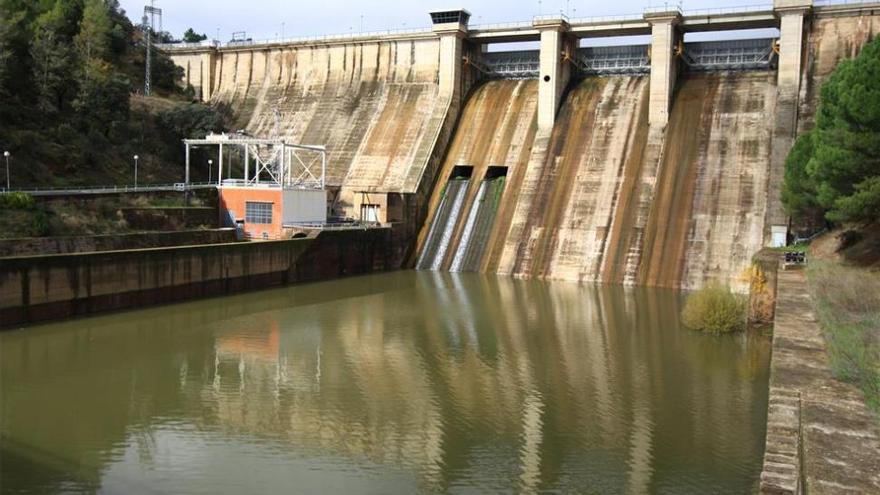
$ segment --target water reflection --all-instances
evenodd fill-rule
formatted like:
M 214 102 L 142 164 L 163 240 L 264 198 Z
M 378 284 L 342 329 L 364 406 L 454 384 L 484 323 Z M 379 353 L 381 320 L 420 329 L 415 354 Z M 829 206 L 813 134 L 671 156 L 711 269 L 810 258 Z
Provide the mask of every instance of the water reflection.
M 768 342 L 763 338 L 703 336 L 678 328 L 679 295 L 672 291 L 583 286 L 460 274 L 400 272 L 83 320 L 1 335 L 0 474 L 4 491 L 22 489 L 127 491 L 139 486 L 162 492 L 241 492 L 258 485 L 269 491 L 352 492 L 591 490 L 595 492 L 740 493 L 750 490 L 760 469 L 766 409 Z

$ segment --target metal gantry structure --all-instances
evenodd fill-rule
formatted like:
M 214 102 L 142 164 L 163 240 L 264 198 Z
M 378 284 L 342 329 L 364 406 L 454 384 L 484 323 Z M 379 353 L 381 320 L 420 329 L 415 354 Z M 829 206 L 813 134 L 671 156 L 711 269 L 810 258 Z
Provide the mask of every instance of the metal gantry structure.
M 483 53 L 479 60 L 474 60 L 470 63 L 486 77 L 492 79 L 518 79 L 538 77 L 540 66 L 540 53 L 536 50 L 492 52 Z
M 160 25 L 159 32 L 162 32 L 162 9 L 155 7 L 155 0 L 150 0 L 150 4 L 144 6 L 143 25 L 144 40 L 146 47 L 144 96 L 151 96 L 152 59 L 152 37 L 155 32 L 156 18 L 158 16 Z
M 771 38 L 759 39 L 715 41 L 685 43 L 682 53 L 682 59 L 689 71 L 751 70 L 766 70 L 775 68 L 778 58 L 776 40 Z
M 648 45 L 631 45 L 627 46 L 616 46 L 588 47 L 579 49 L 576 58 L 580 64 L 580 72 L 585 74 L 612 75 L 625 75 L 646 74 L 650 72 L 650 58 Z
M 221 134 L 210 135 L 203 139 L 190 139 L 184 140 L 186 155 L 185 184 L 190 184 L 191 151 L 192 147 L 217 147 L 217 186 L 266 187 L 279 187 L 285 189 L 325 189 L 325 179 L 327 160 L 326 146 L 293 144 L 279 138 L 265 139 Z M 237 154 L 243 163 L 243 178 L 231 178 L 231 161 Z M 224 165 L 228 168 L 227 177 L 223 176 Z
M 680 57 L 684 70 L 694 72 L 752 70 L 770 70 L 776 68 L 778 56 L 777 40 L 770 38 L 756 39 L 680 43 L 676 49 L 676 56 Z M 583 75 L 642 75 L 651 73 L 651 54 L 649 45 L 581 47 L 568 61 L 574 65 L 574 72 Z M 489 52 L 471 56 L 465 61 L 487 79 L 521 79 L 539 77 L 540 55 L 538 50 Z

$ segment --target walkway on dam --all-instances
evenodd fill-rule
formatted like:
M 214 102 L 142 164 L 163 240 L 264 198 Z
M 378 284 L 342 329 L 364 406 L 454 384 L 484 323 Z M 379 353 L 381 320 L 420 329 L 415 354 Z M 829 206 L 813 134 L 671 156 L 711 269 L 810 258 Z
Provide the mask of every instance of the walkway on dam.
M 857 387 L 834 379 L 829 365 L 826 345 L 810 301 L 804 270 L 779 271 L 771 370 L 767 436 L 763 471 L 761 477 L 761 493 L 787 494 L 804 493 L 815 494 L 838 493 L 880 493 L 880 431 L 877 420 L 866 407 L 863 394 Z

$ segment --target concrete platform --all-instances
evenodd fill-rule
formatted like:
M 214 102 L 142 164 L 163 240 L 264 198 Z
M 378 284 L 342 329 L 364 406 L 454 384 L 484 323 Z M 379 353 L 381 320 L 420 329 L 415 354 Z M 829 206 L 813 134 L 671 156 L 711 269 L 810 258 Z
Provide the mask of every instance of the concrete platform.
M 805 275 L 802 270 L 779 271 L 778 279 L 776 317 L 774 328 L 767 435 L 763 470 L 761 475 L 760 492 L 768 494 L 797 494 L 880 493 L 880 431 L 877 418 L 867 409 L 862 392 L 856 386 L 838 381 L 832 376 L 825 342 L 811 304 Z

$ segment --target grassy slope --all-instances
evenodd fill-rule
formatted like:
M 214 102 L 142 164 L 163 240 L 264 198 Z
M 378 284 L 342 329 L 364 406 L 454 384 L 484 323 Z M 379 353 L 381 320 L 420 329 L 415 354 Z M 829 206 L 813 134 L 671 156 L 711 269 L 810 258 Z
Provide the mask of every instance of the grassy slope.
M 880 228 L 872 227 L 864 230 L 862 240 L 843 250 L 839 250 L 839 232 L 830 233 L 815 241 L 811 249 L 807 272 L 814 304 L 827 341 L 832 368 L 839 379 L 858 384 L 864 392 L 869 406 L 876 412 L 880 413 L 880 273 L 877 263 L 880 252 L 876 248 L 880 235 Z

